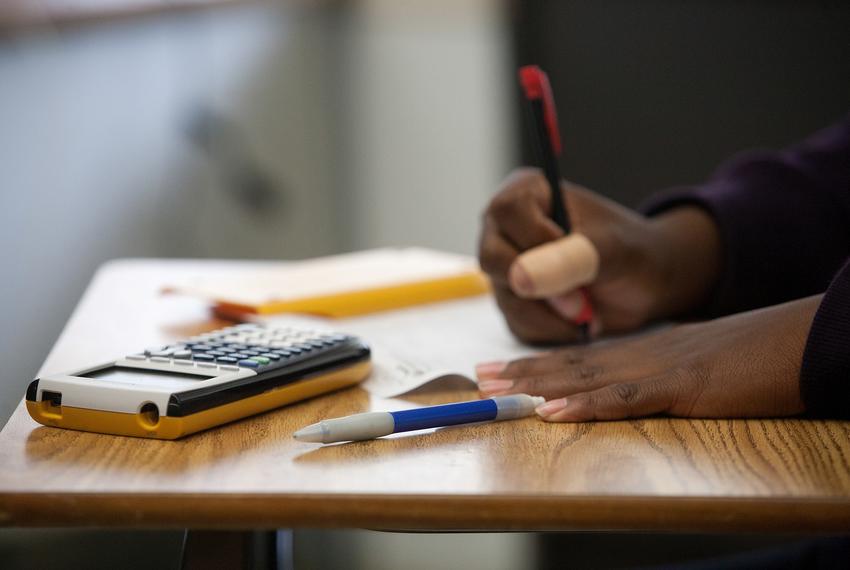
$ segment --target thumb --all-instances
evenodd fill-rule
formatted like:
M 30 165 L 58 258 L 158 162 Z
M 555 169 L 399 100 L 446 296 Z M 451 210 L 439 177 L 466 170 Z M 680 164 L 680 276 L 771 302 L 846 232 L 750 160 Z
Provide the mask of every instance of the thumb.
M 599 420 L 615 420 L 652 415 L 669 410 L 675 399 L 676 392 L 668 378 L 657 378 L 650 381 L 639 383 L 624 383 L 614 384 L 592 391 L 571 395 L 567 397 L 549 401 L 537 407 L 536 412 L 543 420 L 555 422 L 579 422 Z
M 599 254 L 596 247 L 584 234 L 573 233 L 557 240 L 540 245 L 525 252 L 514 261 L 509 270 L 509 283 L 514 293 L 523 298 L 545 298 L 561 294 L 591 283 L 596 278 L 599 268 Z

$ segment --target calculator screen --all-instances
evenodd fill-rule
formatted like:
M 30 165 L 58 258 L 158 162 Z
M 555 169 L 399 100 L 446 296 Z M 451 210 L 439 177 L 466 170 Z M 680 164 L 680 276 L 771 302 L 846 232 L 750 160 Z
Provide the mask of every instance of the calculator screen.
M 164 387 L 169 388 L 179 387 L 193 384 L 198 381 L 204 380 L 214 377 L 209 375 L 189 374 L 181 374 L 154 370 L 119 367 L 114 366 L 80 375 L 80 377 L 102 380 L 123 384 Z

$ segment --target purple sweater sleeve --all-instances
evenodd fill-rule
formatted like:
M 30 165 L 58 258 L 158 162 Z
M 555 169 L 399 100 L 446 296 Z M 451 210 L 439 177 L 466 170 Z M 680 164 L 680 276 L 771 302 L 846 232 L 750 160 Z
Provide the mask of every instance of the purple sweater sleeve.
M 801 371 L 801 394 L 808 414 L 817 417 L 850 418 L 850 263 L 848 261 L 833 280 L 828 289 L 815 316 L 807 341 Z
M 719 168 L 711 180 L 700 187 L 674 190 L 653 198 L 644 210 L 651 215 L 685 204 L 697 205 L 706 209 L 718 223 L 724 247 L 724 268 L 707 310 L 710 315 L 726 314 L 768 305 L 823 292 L 850 253 L 850 115 L 840 123 L 817 133 L 800 144 L 779 152 L 750 151 L 737 156 Z
M 818 416 L 850 418 L 850 268 L 845 264 L 850 256 L 850 115 L 839 123 L 817 133 L 801 143 L 782 151 L 751 151 L 737 156 L 722 166 L 706 184 L 693 188 L 679 189 L 654 197 L 644 209 L 650 216 L 683 205 L 696 205 L 708 211 L 718 224 L 724 250 L 723 271 L 704 313 L 718 315 L 770 305 L 827 291 L 810 331 L 801 371 L 801 390 L 808 411 Z

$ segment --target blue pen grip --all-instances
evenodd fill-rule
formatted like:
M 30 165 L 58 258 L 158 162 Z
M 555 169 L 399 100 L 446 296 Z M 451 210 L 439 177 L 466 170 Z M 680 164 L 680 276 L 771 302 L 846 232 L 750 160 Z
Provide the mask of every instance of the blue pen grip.
M 394 420 L 394 432 L 400 432 L 493 420 L 497 417 L 498 409 L 496 402 L 491 399 L 483 400 L 427 407 L 418 409 L 390 412 Z

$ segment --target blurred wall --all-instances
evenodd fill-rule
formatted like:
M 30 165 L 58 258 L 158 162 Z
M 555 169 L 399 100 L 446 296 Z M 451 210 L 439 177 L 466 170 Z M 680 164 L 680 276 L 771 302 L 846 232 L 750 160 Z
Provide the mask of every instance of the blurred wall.
M 0 238 L 5 246 L 0 261 L 8 269 L 0 285 L 6 319 L 0 323 L 0 356 L 6 364 L 0 378 L 0 423 L 6 422 L 97 266 L 110 258 L 138 256 L 290 259 L 377 246 L 414 244 L 473 253 L 480 211 L 513 159 L 510 37 L 503 5 L 484 0 L 397 3 L 390 0 L 367 0 L 347 3 L 281 3 L 175 14 L 59 31 L 51 30 L 0 40 L 0 190 Z
M 4 317 L 0 325 L 0 358 L 5 363 L 0 378 L 0 423 L 5 423 L 98 265 L 111 258 L 128 256 L 294 258 L 337 251 L 341 238 L 335 229 L 332 199 L 334 172 L 328 168 L 334 122 L 326 96 L 329 91 L 326 14 L 317 11 L 255 6 L 195 12 L 57 31 L 49 29 L 0 40 L 0 237 L 3 272 L 0 288 Z
M 408 2 L 389 0 L 364 0 L 348 4 L 343 10 L 345 24 L 340 35 L 339 67 L 342 89 L 341 105 L 345 119 L 341 142 L 344 179 L 339 183 L 347 188 L 350 243 L 356 248 L 390 244 L 415 244 L 469 253 L 475 253 L 480 213 L 506 172 L 517 161 L 514 132 L 516 108 L 512 104 L 513 77 L 509 22 L 503 4 L 489 0 L 439 0 Z
M 641 0 L 538 0 L 512 3 L 518 63 L 538 63 L 548 71 L 557 100 L 564 143 L 563 175 L 629 205 L 635 205 L 652 192 L 676 185 L 697 183 L 705 179 L 722 160 L 739 150 L 752 147 L 782 147 L 850 113 L 850 3 L 845 0 Z M 531 158 L 526 144 L 524 156 Z

